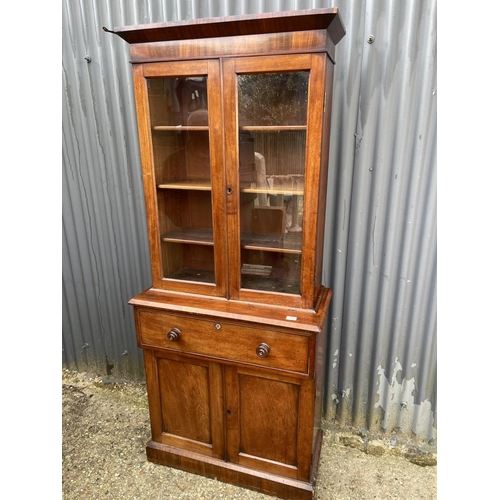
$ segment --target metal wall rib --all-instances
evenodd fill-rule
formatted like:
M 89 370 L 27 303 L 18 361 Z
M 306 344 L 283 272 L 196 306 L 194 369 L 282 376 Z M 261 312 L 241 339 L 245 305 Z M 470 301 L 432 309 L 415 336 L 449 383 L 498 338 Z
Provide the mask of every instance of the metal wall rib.
M 151 284 L 141 173 L 128 45 L 117 37 L 104 33 L 102 27 L 251 13 L 338 6 L 348 33 L 337 47 L 324 270 L 324 282 L 335 292 L 328 320 L 329 339 L 325 415 L 343 426 L 390 431 L 429 440 L 436 437 L 437 394 L 436 379 L 436 4 L 435 0 L 409 1 L 265 1 L 189 0 L 128 1 L 64 0 L 63 11 L 63 365 L 124 378 L 143 379 L 142 353 L 136 346 L 132 309 L 126 302 Z

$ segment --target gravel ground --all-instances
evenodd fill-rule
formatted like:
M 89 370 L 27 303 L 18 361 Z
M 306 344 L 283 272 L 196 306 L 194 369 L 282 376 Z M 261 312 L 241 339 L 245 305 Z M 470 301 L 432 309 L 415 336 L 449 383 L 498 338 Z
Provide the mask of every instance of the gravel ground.
M 132 500 L 213 499 L 270 500 L 269 496 L 170 468 L 153 464 L 146 459 L 145 446 L 150 437 L 149 417 L 145 384 L 107 381 L 85 373 L 69 372 L 64 369 L 62 379 L 62 491 L 64 500 L 83 499 L 128 499 Z M 316 492 L 316 500 L 341 499 L 365 499 L 432 500 L 437 498 L 437 468 L 432 466 L 422 467 L 410 462 L 403 457 L 390 455 L 374 456 L 337 443 L 331 431 L 327 430 L 324 438 Z

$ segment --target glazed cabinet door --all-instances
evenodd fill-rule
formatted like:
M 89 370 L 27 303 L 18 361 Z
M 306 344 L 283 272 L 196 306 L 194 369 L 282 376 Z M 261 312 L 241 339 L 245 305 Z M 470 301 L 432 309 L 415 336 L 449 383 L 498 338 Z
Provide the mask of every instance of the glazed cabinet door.
M 219 63 L 215 61 L 191 61 L 134 65 L 134 80 L 143 171 L 153 282 L 155 288 L 225 297 L 227 284 L 225 214 L 223 193 L 224 179 L 222 144 L 222 125 Z
M 152 441 L 216 458 L 224 459 L 223 400 L 223 377 L 221 365 L 210 361 L 180 356 L 174 353 L 162 353 L 146 350 L 144 352 L 150 413 Z
M 324 54 L 300 54 L 302 55 L 230 59 L 223 62 L 224 87 L 226 94 L 224 101 L 228 232 L 229 258 L 234 270 L 229 277 L 230 298 L 290 306 L 311 308 L 313 304 L 318 207 L 318 194 L 321 165 L 325 94 L 326 58 Z
M 311 409 L 314 401 L 313 379 L 308 378 L 298 378 L 241 367 L 226 367 L 225 372 L 227 444 L 228 461 L 262 471 L 305 481 L 309 480 L 311 465 L 311 449 L 313 421 Z

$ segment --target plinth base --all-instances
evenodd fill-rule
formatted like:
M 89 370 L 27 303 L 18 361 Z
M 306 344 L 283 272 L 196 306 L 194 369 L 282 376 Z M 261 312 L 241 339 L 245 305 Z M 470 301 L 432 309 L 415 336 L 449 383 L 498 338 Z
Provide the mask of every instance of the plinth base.
M 199 454 L 152 441 L 148 441 L 146 450 L 148 460 L 154 463 L 171 467 L 259 492 L 276 497 L 291 500 L 312 500 L 314 496 L 314 489 L 319 459 L 314 460 L 312 466 L 313 470 L 311 475 L 313 482 L 309 483 L 252 469 Z M 319 458 L 323 433 L 319 431 L 315 456 Z

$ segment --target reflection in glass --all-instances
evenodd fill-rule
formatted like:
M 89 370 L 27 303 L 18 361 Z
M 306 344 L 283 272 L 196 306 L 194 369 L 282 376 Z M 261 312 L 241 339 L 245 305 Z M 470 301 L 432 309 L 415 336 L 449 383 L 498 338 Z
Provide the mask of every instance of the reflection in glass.
M 241 288 L 300 294 L 303 215 L 304 174 L 306 139 L 308 84 L 309 72 L 297 72 L 238 75 L 239 162 L 240 198 Z
M 308 79 L 310 74 L 306 71 L 300 72 L 265 73 L 242 75 L 238 75 L 238 101 L 239 123 L 240 127 L 251 126 L 289 126 L 306 125 L 307 111 Z
M 209 137 L 207 98 L 207 77 L 194 78 L 169 78 L 148 80 L 148 93 L 153 142 L 153 152 L 159 216 L 163 273 L 165 278 L 214 284 L 214 258 Z

